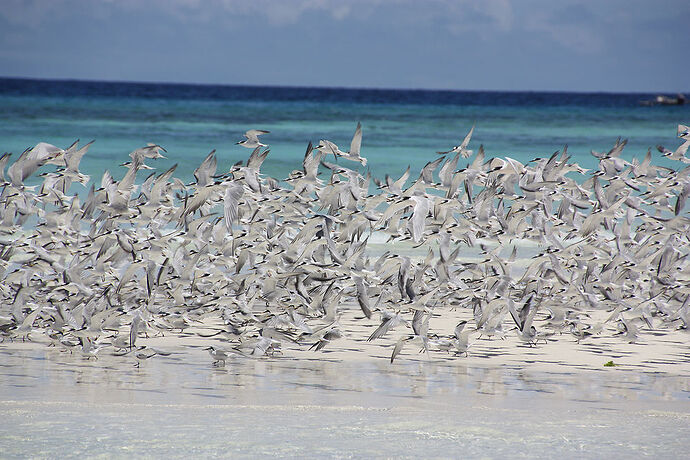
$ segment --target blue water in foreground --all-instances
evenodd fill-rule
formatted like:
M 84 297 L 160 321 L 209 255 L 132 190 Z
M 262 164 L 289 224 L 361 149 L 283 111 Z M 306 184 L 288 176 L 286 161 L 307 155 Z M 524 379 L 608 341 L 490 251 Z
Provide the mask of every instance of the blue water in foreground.
M 414 172 L 436 156 L 435 152 L 459 144 L 474 122 L 476 127 L 470 147 L 475 150 L 483 143 L 488 157 L 509 156 L 523 162 L 549 155 L 567 145 L 576 162 L 588 168 L 597 166 L 589 150 L 609 150 L 618 136 L 630 139 L 623 156 L 641 158 L 649 148 L 661 144 L 674 149 L 678 144 L 675 134 L 676 124 L 690 122 L 690 105 L 645 107 L 639 105 L 640 100 L 653 98 L 654 94 L 605 94 L 518 92 L 484 92 L 226 86 L 0 79 L 0 151 L 12 152 L 14 159 L 26 148 L 43 141 L 65 148 L 77 139 L 96 142 L 82 162 L 81 169 L 98 183 L 104 170 L 109 169 L 117 178 L 125 172 L 118 164 L 128 160 L 129 152 L 149 142 L 156 143 L 167 149 L 168 159 L 149 163 L 161 171 L 175 163 L 179 164 L 176 176 L 191 179 L 193 170 L 213 148 L 218 150 L 218 172 L 226 171 L 234 162 L 246 159 L 250 151 L 235 144 L 246 130 L 254 128 L 272 131 L 263 140 L 271 145 L 271 152 L 261 171 L 276 178 L 285 178 L 293 169 L 299 169 L 307 143 L 327 139 L 347 150 L 357 122 L 363 125 L 362 155 L 368 158 L 373 177 L 400 174 L 410 164 Z M 353 168 L 359 164 L 340 160 Z

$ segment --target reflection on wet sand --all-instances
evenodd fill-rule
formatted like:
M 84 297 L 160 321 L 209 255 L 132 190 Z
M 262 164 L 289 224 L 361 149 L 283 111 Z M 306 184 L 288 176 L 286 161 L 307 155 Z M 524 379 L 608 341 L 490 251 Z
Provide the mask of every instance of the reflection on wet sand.
M 682 456 L 690 446 L 685 430 L 690 420 L 690 381 L 682 375 L 615 369 L 562 372 L 546 372 L 523 366 L 483 366 L 443 362 L 405 361 L 391 367 L 386 361 L 356 362 L 316 359 L 230 359 L 225 367 L 211 366 L 202 347 L 175 350 L 168 356 L 124 366 L 121 357 L 102 355 L 96 360 L 37 346 L 0 348 L 0 447 L 5 458 L 24 457 L 136 456 L 181 458 L 186 456 L 281 457 L 413 457 L 442 458 L 464 456 L 500 457 L 522 455 L 536 458 L 563 455 L 589 457 L 654 455 L 672 457 Z
M 199 403 L 205 398 L 220 398 L 227 404 L 271 404 L 283 401 L 288 394 L 291 400 L 309 404 L 321 404 L 396 405 L 410 398 L 453 398 L 459 400 L 478 395 L 508 398 L 515 396 L 538 398 L 548 397 L 568 401 L 609 401 L 613 400 L 686 401 L 690 398 L 690 380 L 685 375 L 613 369 L 582 371 L 545 371 L 517 365 L 483 366 L 441 362 L 407 361 L 394 366 L 384 361 L 342 362 L 319 359 L 299 359 L 269 358 L 261 360 L 234 358 L 224 367 L 210 366 L 201 349 L 190 348 L 173 352 L 169 356 L 147 361 L 139 367 L 132 365 L 123 366 L 120 357 L 101 355 L 98 360 L 87 360 L 79 355 L 48 349 L 28 347 L 22 349 L 0 349 L 0 375 L 5 383 L 1 388 L 0 400 L 34 400 L 50 393 L 55 401 L 116 402 L 180 402 Z

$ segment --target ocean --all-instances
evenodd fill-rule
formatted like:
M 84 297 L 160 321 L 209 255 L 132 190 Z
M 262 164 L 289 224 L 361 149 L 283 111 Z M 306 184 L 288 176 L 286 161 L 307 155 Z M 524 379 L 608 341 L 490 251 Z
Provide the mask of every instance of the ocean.
M 118 165 L 128 160 L 129 152 L 150 142 L 165 147 L 168 159 L 148 162 L 160 172 L 177 163 L 176 177 L 191 179 L 193 170 L 213 148 L 217 151 L 219 173 L 248 157 L 250 150 L 237 145 L 246 130 L 255 128 L 271 131 L 261 139 L 272 149 L 261 172 L 281 180 L 300 167 L 307 143 L 327 139 L 347 150 L 358 121 L 363 129 L 362 153 L 374 178 L 400 175 L 410 165 L 414 174 L 438 152 L 459 144 L 475 122 L 476 126 L 469 148 L 476 150 L 483 143 L 488 158 L 509 156 L 522 162 L 549 155 L 567 145 L 575 161 L 589 169 L 597 166 L 589 151 L 608 151 L 619 136 L 630 140 L 622 156 L 641 158 L 651 147 L 657 164 L 666 164 L 654 147 L 661 144 L 673 149 L 679 144 L 674 132 L 678 123 L 689 123 L 690 105 L 641 107 L 639 101 L 653 98 L 655 94 L 447 91 L 239 86 L 39 80 L 0 78 L 0 151 L 12 152 L 15 158 L 25 149 L 43 141 L 65 148 L 75 141 L 96 141 L 82 161 L 80 169 L 97 183 L 106 168 L 118 179 L 126 170 Z M 360 164 L 339 160 L 354 169 Z

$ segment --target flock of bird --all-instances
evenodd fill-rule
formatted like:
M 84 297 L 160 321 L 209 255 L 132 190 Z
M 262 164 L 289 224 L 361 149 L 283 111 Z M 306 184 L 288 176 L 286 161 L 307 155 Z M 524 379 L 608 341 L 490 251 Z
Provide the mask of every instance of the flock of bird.
M 285 343 L 310 354 L 334 349 L 349 330 L 344 318 L 364 324 L 371 334 L 354 340 L 381 342 L 392 349 L 391 363 L 411 341 L 428 353 L 467 355 L 471 335 L 499 339 L 513 330 L 527 347 L 547 342 L 557 334 L 570 334 L 578 341 L 613 333 L 632 343 L 646 330 L 688 329 L 690 325 L 690 221 L 685 206 L 690 189 L 690 127 L 677 127 L 681 145 L 673 150 L 658 146 L 659 154 L 677 162 L 675 167 L 654 166 L 650 149 L 641 160 L 621 157 L 626 141 L 618 140 L 609 152 L 593 152 L 599 169 L 588 171 L 573 162 L 566 149 L 524 164 L 510 158 L 486 158 L 484 149 L 468 150 L 474 126 L 461 143 L 426 164 L 416 179 L 408 169 L 401 177 L 378 179 L 360 171 L 368 162 L 361 154 L 362 129 L 358 124 L 347 153 L 327 139 L 307 148 L 301 168 L 281 181 L 260 173 L 269 151 L 259 138 L 269 132 L 251 129 L 238 144 L 253 150 L 247 160 L 219 173 L 214 151 L 196 168 L 191 184 L 174 177 L 176 165 L 157 175 L 146 162 L 163 157 L 164 148 L 151 144 L 133 151 L 121 181 L 105 171 L 98 188 L 78 168 L 91 143 L 62 149 L 43 142 L 27 150 L 10 164 L 11 154 L 0 157 L 0 336 L 4 341 L 28 340 L 41 333 L 51 345 L 95 357 L 107 351 L 143 360 L 165 352 L 141 344 L 143 335 L 173 333 L 205 323 L 200 336 L 215 338 L 207 349 L 214 363 L 223 364 L 231 357 L 275 355 Z M 442 318 L 449 309 L 468 313 L 452 330 L 430 330 L 430 318 Z M 370 249 L 374 241 L 391 243 L 376 254 Z M 420 256 L 403 255 L 412 245 Z M 33 186 L 25 182 L 40 170 Z

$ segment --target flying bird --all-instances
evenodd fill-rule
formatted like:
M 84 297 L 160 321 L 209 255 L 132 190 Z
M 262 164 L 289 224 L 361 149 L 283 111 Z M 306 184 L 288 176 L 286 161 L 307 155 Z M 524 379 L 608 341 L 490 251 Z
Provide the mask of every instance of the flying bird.
M 246 148 L 256 149 L 258 147 L 266 147 L 267 145 L 260 142 L 259 140 L 259 136 L 270 133 L 270 131 L 254 129 L 250 129 L 244 134 L 245 140 L 241 140 L 235 144 L 240 145 Z

